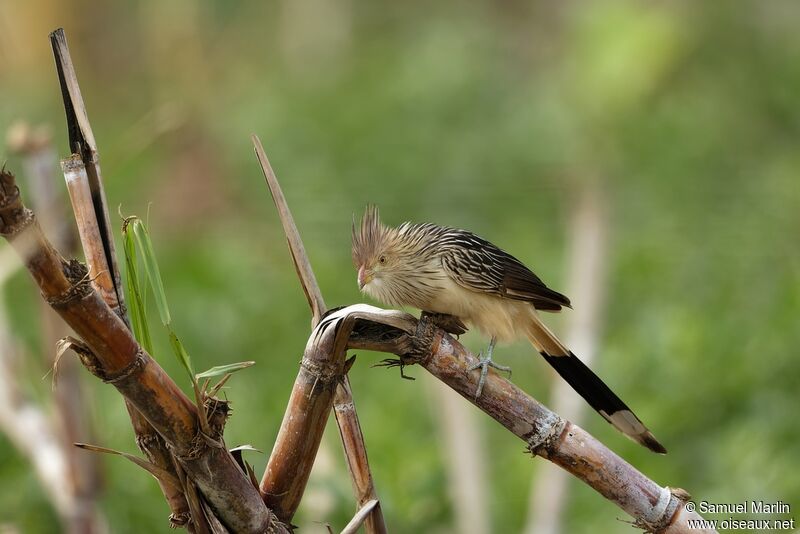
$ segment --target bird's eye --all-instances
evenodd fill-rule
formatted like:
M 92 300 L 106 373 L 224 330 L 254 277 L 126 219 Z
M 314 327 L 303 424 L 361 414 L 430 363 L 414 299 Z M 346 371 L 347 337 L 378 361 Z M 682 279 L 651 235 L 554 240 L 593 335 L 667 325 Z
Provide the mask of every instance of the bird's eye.
M 386 257 L 382 255 L 382 256 L 379 257 L 379 263 L 383 265 L 384 264 L 386 263 Z

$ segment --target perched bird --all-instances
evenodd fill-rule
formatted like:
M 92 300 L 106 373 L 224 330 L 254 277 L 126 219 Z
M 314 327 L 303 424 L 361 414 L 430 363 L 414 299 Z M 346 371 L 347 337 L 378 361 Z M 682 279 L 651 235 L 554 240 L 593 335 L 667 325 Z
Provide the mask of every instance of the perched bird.
M 368 206 L 359 228 L 353 220 L 352 255 L 360 290 L 389 306 L 411 306 L 426 312 L 455 316 L 466 324 L 474 326 L 491 339 L 486 356 L 471 369 L 482 368 L 476 398 L 480 395 L 489 366 L 509 370 L 492 362 L 492 352 L 497 342 L 510 342 L 525 336 L 546 360 L 593 408 L 622 433 L 655 452 L 666 453 L 665 449 L 623 401 L 555 336 L 542 322 L 537 311 L 555 312 L 571 305 L 567 297 L 549 288 L 530 270 L 517 259 L 486 240 L 468 231 L 426 223 L 420 224 L 404 223 L 395 228 L 381 224 L 377 207 Z

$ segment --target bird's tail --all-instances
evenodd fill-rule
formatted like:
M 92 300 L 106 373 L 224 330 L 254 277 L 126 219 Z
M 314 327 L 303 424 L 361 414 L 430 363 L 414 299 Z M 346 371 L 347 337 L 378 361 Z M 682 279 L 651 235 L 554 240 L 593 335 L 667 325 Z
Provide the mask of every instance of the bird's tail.
M 611 424 L 625 435 L 656 453 L 666 454 L 666 450 L 624 402 L 590 369 L 567 348 L 540 320 L 534 311 L 528 332 L 528 336 L 532 344 L 565 381 Z

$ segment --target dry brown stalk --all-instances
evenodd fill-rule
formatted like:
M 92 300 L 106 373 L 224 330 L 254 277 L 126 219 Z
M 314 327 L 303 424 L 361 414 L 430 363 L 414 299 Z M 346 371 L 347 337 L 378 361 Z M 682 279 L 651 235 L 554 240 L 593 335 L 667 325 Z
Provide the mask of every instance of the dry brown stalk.
M 684 508 L 685 492 L 660 486 L 641 473 L 581 428 L 561 418 L 500 375 L 490 372 L 480 398 L 474 399 L 474 392 L 477 385 L 477 374 L 467 370 L 478 359 L 447 333 L 426 320 L 420 321 L 408 314 L 361 304 L 343 308 L 325 320 L 356 318 L 356 323 L 350 337 L 350 348 L 390 352 L 401 357 L 390 365 L 419 364 L 462 396 L 526 442 L 529 451 L 556 464 L 584 482 L 632 516 L 638 526 L 659 534 L 685 534 L 715 531 L 689 529 L 688 520 L 701 519 L 699 515 Z
M 337 328 L 330 328 L 330 322 L 322 321 L 314 330 L 305 349 L 301 364 L 278 435 L 261 481 L 261 491 L 268 507 L 273 510 L 282 521 L 289 522 L 299 506 L 333 403 L 334 392 L 345 371 L 346 333 L 343 342 L 341 335 L 337 337 Z
M 119 292 L 116 284 L 118 275 L 114 275 L 106 253 L 106 243 L 111 241 L 109 232 L 103 235 L 92 198 L 92 193 L 86 166 L 80 154 L 75 153 L 61 161 L 61 165 L 79 231 L 79 235 L 89 271 L 92 285 L 108 305 L 125 320 L 125 313 L 122 303 L 121 291 Z
M 313 448 L 307 443 L 297 444 L 306 434 L 293 434 L 282 426 L 262 480 L 261 488 L 267 502 L 283 520 L 290 521 L 303 494 L 324 429 L 324 423 L 331 407 L 326 390 L 317 390 L 323 398 L 313 399 L 313 409 L 323 412 L 322 421 L 306 419 L 306 412 L 300 411 L 309 407 L 303 405 L 299 399 L 304 395 L 314 395 L 313 387 L 308 392 L 308 371 L 301 367 L 283 422 L 307 421 L 303 431 L 314 430 L 311 441 Z M 354 403 L 346 367 L 343 371 L 338 377 L 332 401 L 350 475 L 359 508 L 363 508 L 367 502 L 374 500 L 379 502 L 371 509 L 365 523 L 367 534 L 385 534 L 387 530 L 369 465 L 366 447 Z M 312 312 L 312 328 L 316 328 L 326 311 L 324 300 L 297 228 L 279 184 L 258 137 L 253 135 L 254 148 L 284 229 L 293 263 Z M 286 480 L 282 474 L 289 467 L 284 464 L 284 454 L 276 451 L 291 450 L 298 451 L 302 446 L 305 456 L 294 458 L 292 463 L 302 468 L 294 479 Z M 339 362 L 344 360 L 344 351 L 316 355 L 327 359 L 329 368 L 339 369 Z M 280 510 L 288 516 L 282 516 Z
M 289 249 L 298 276 L 312 312 L 312 329 L 316 327 L 327 309 L 319 287 L 309 261 L 306 251 L 290 210 L 276 176 L 271 166 L 258 136 L 252 134 L 251 139 L 254 145 L 254 149 L 275 205 L 286 236 Z
M 90 283 L 106 303 L 129 326 L 120 276 L 116 261 L 106 199 L 100 171 L 97 148 L 63 30 L 59 29 L 50 35 L 65 108 L 70 144 L 73 154 L 61 162 L 62 167 L 85 256 L 90 269 Z M 163 439 L 137 409 L 126 399 L 125 404 L 134 432 L 137 445 L 150 461 L 176 477 L 174 460 Z M 189 506 L 181 488 L 159 479 L 158 483 L 171 511 L 170 522 L 172 526 L 187 526 L 191 517 Z M 192 518 L 194 523 L 204 522 L 204 517 L 196 515 Z M 198 530 L 208 530 L 206 525 L 198 526 Z
M 368 504 L 374 502 L 365 512 L 363 522 L 367 533 L 381 533 L 386 534 L 387 530 L 368 461 L 363 435 L 350 389 L 349 381 L 342 380 L 337 386 L 336 396 L 334 400 L 334 411 L 344 449 L 348 468 L 353 485 L 353 489 L 358 501 L 358 505 L 362 510 L 366 509 Z
M 86 179 L 79 187 L 87 187 L 94 209 L 84 215 L 89 218 L 94 217 L 98 236 L 102 243 L 108 272 L 93 273 L 98 277 L 95 283 L 101 286 L 101 294 L 107 302 L 112 298 L 116 298 L 116 306 L 112 305 L 112 309 L 124 311 L 124 300 L 116 258 L 105 194 L 102 182 L 97 147 L 81 93 L 63 29 L 59 28 L 49 35 L 53 51 L 65 109 L 70 145 L 73 155 L 72 160 L 76 157 L 82 160 Z
M 89 285 L 87 269 L 77 261 L 66 262 L 45 238 L 32 212 L 23 205 L 13 175 L 3 170 L 0 174 L 0 233 L 17 249 L 17 243 L 31 243 L 32 251 L 23 260 L 45 299 L 85 342 L 87 350 L 78 351 L 81 360 L 96 376 L 113 385 L 147 420 L 164 439 L 175 457 L 227 529 L 236 532 L 262 533 L 266 531 L 289 532 L 264 505 L 260 495 L 226 449 L 220 432 L 208 437 L 199 431 L 197 408 L 155 361 L 138 344 L 125 324 Z M 29 247 L 25 244 L 18 251 L 27 253 Z

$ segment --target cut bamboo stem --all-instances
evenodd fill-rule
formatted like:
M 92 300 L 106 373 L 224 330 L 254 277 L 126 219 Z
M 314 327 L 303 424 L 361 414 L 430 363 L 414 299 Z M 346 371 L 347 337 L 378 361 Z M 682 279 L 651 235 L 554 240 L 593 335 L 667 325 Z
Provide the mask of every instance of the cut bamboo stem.
M 273 510 L 282 521 L 289 523 L 300 503 L 312 468 L 333 403 L 335 389 L 345 372 L 346 333 L 343 342 L 337 338 L 337 330 L 323 320 L 313 331 L 305 350 L 298 375 L 295 381 L 284 417 L 260 484 L 261 492 L 268 507 Z
M 113 385 L 147 420 L 163 438 L 226 528 L 235 532 L 260 533 L 272 528 L 279 532 L 289 532 L 263 504 L 261 496 L 225 448 L 220 436 L 206 436 L 200 433 L 196 406 L 135 340 L 125 324 L 89 285 L 87 268 L 76 261 L 66 262 L 45 238 L 33 214 L 21 201 L 14 176 L 3 170 L 0 174 L 0 233 L 16 248 L 17 242 L 32 243 L 32 251 L 24 260 L 29 271 L 47 301 L 86 343 L 86 350 L 78 352 L 82 361 L 96 376 Z M 26 244 L 19 252 L 28 252 Z
M 97 148 L 63 29 L 57 29 L 50 37 L 63 98 L 72 155 L 61 162 L 66 183 L 85 256 L 90 269 L 90 283 L 109 307 L 130 327 L 130 324 L 124 304 L 121 279 L 117 265 L 105 193 L 100 171 Z M 177 477 L 173 458 L 163 439 L 141 413 L 126 398 L 125 403 L 134 432 L 137 445 L 151 462 Z M 158 479 L 159 485 L 170 509 L 170 525 L 183 526 L 187 525 L 191 516 L 187 501 L 182 489 Z M 195 515 L 193 522 L 205 522 L 204 517 Z
M 368 461 L 366 447 L 354 403 L 346 370 L 338 380 L 333 399 L 333 406 L 357 503 L 360 508 L 368 501 L 378 499 Z M 258 137 L 253 134 L 252 139 L 256 155 L 263 172 L 281 221 L 295 268 L 312 313 L 312 328 L 316 328 L 327 309 L 300 235 L 282 191 Z M 313 428 L 321 434 L 312 438 L 317 444 L 313 450 L 307 449 L 306 454 L 310 456 L 302 465 L 310 471 L 290 481 L 283 498 L 276 490 L 277 480 L 272 479 L 271 468 L 275 476 L 281 477 L 271 457 L 264 475 L 261 488 L 266 502 L 277 510 L 284 510 L 289 516 L 285 518 L 279 514 L 282 519 L 289 521 L 295 510 L 307 482 L 324 428 L 324 424 Z M 385 534 L 387 530 L 379 501 L 371 510 L 365 525 L 368 534 Z M 292 441 L 298 439 L 287 433 L 281 433 L 275 447 L 293 448 Z M 302 407 L 291 399 L 285 417 L 291 419 Z M 295 385 L 299 393 L 308 387 L 301 378 L 304 373 L 302 367 Z M 328 357 L 338 361 L 344 359 L 344 354 L 328 352 Z M 276 455 L 274 461 L 279 462 L 282 455 Z M 328 402 L 326 398 L 320 400 L 323 406 Z M 293 388 L 292 399 L 296 397 Z
M 74 154 L 68 158 L 62 160 L 61 165 L 79 232 L 80 239 L 88 267 L 91 284 L 101 297 L 120 317 L 124 318 L 125 313 L 122 307 L 111 268 L 109 264 L 104 243 L 109 240 L 109 236 L 102 235 L 101 228 L 92 198 L 92 194 L 85 163 L 79 154 Z
M 108 280 L 116 296 L 117 305 L 115 309 L 124 313 L 124 299 L 116 257 L 105 192 L 102 183 L 97 147 L 88 117 L 67 43 L 66 36 L 63 29 L 59 28 L 50 34 L 50 38 L 63 98 L 69 136 L 70 148 L 74 155 L 78 155 L 83 161 L 87 177 L 89 191 L 94 208 L 98 230 L 102 243 L 109 271 Z

